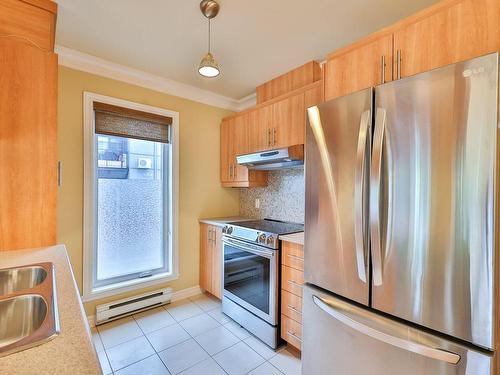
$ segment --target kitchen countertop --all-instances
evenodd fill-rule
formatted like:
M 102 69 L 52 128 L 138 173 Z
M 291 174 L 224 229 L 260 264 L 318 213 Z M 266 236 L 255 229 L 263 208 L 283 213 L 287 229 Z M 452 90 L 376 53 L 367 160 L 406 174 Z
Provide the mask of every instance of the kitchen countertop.
M 279 238 L 280 240 L 288 242 L 297 244 L 304 245 L 304 232 L 298 232 L 300 233 L 296 233 L 284 235 L 280 235 Z
M 60 245 L 45 248 L 16 251 L 7 251 L 0 253 L 0 268 L 6 268 L 44 262 L 52 262 L 55 266 L 56 290 L 61 332 L 54 339 L 39 346 L 0 358 L 0 374 L 13 374 L 17 375 L 34 374 L 69 374 L 73 375 L 86 374 L 101 374 L 101 369 L 93 345 L 89 328 L 65 247 Z
M 199 222 L 202 223 L 208 224 L 210 225 L 223 226 L 229 222 L 239 222 L 253 220 L 253 219 L 236 216 L 234 217 L 229 217 L 213 218 L 199 219 Z

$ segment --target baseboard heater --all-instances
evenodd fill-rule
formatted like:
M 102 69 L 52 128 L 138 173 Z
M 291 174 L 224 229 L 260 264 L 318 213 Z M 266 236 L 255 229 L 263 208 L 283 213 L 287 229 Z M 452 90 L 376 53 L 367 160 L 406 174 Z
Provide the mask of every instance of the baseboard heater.
M 142 294 L 100 305 L 96 306 L 96 315 L 95 324 L 98 325 L 133 314 L 155 307 L 170 303 L 171 301 L 172 291 L 171 287 Z

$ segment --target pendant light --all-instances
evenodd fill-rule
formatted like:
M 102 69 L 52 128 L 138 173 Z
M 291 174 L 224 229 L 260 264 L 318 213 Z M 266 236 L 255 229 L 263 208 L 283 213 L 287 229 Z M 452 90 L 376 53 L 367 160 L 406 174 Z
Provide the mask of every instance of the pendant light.
M 208 50 L 207 54 L 203 57 L 200 63 L 198 70 L 199 74 L 205 77 L 212 78 L 218 76 L 220 73 L 219 67 L 214 57 L 211 53 L 211 32 L 210 23 L 211 19 L 218 15 L 219 9 L 219 4 L 214 0 L 202 0 L 200 3 L 200 9 L 202 13 L 208 20 Z

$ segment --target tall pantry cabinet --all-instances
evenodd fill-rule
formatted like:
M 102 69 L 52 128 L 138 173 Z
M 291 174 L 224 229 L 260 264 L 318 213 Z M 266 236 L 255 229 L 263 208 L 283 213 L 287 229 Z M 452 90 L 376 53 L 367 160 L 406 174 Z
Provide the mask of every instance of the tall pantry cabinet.
M 58 5 L 49 0 L 0 0 L 0 251 L 48 246 L 56 244 L 56 216 L 58 171 L 57 154 L 57 55 L 53 53 L 54 43 L 55 19 Z

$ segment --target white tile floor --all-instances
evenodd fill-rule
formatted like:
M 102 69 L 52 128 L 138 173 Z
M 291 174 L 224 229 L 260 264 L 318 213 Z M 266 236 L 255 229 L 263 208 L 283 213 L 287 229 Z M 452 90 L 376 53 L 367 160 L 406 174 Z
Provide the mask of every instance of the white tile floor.
M 129 375 L 153 375 L 157 374 L 174 375 L 178 374 L 187 375 L 301 375 L 301 363 L 296 354 L 284 348 L 275 352 L 221 312 L 221 306 L 219 301 L 207 295 L 201 295 L 118 320 L 93 329 L 93 339 L 104 374 Z

